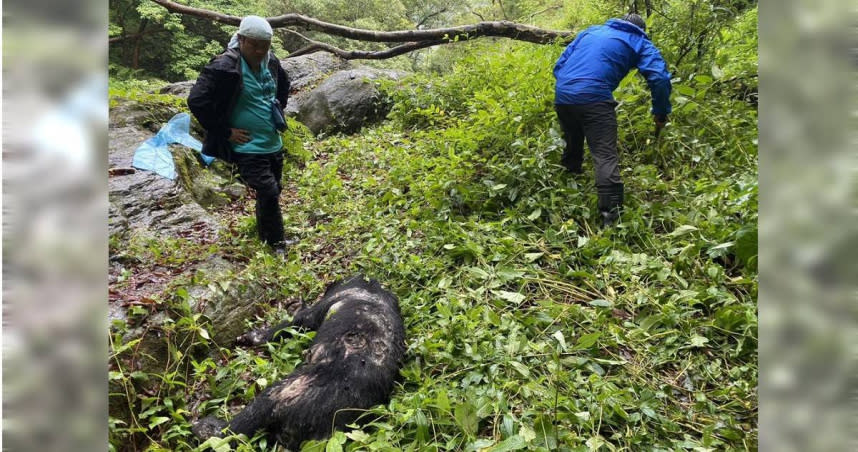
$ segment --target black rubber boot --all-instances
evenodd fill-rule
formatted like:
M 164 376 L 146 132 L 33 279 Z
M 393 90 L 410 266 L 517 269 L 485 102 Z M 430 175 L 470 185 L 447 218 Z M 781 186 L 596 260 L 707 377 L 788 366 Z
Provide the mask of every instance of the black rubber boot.
M 292 239 L 284 238 L 284 240 L 270 245 L 272 251 L 277 257 L 284 258 L 287 254 L 287 249 L 298 244 L 299 242 L 298 238 Z
M 598 199 L 598 207 L 602 220 L 602 227 L 607 227 L 616 223 L 619 219 L 623 204 L 624 196 L 624 185 L 621 183 L 597 187 Z

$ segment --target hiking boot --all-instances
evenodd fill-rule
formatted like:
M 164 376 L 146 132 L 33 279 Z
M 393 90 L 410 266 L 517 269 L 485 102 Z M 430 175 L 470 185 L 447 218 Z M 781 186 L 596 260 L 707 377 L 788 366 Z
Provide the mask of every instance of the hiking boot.
M 583 169 L 581 165 L 577 165 L 579 166 L 564 166 L 565 169 L 567 173 L 569 173 L 573 175 L 578 175 L 583 174 Z
M 300 240 L 296 239 L 284 239 L 281 241 L 270 245 L 273 253 L 279 257 L 285 258 L 288 248 L 298 244 Z
M 608 227 L 619 221 L 620 215 L 622 209 L 624 197 L 624 185 L 621 183 L 604 186 L 597 186 L 598 200 L 598 207 L 602 221 L 602 227 Z

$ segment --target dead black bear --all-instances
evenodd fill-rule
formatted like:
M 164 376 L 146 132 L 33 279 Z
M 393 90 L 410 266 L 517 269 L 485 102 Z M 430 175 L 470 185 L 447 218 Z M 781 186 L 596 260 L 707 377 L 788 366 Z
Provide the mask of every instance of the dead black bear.
M 365 409 L 388 402 L 400 369 L 405 349 L 405 334 L 397 298 L 378 283 L 359 275 L 329 286 L 319 302 L 296 313 L 293 320 L 268 329 L 252 330 L 236 340 L 240 345 L 257 345 L 272 340 L 280 331 L 289 326 L 318 331 L 305 357 L 305 362 L 286 378 L 268 387 L 229 422 L 210 417 L 198 421 L 191 430 L 202 439 L 221 435 L 226 427 L 233 433 L 251 435 L 263 428 L 277 442 L 294 451 L 305 440 L 327 438 L 332 432 L 356 421 Z

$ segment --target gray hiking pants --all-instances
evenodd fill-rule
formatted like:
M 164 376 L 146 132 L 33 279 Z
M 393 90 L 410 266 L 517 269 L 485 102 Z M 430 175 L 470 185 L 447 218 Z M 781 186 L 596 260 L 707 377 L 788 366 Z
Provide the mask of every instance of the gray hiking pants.
M 592 104 L 572 105 L 554 105 L 563 131 L 566 144 L 566 149 L 560 162 L 571 172 L 580 172 L 583 159 L 583 146 L 585 138 L 591 153 L 595 170 L 596 186 L 607 186 L 621 183 L 618 166 L 616 101 L 611 100 Z

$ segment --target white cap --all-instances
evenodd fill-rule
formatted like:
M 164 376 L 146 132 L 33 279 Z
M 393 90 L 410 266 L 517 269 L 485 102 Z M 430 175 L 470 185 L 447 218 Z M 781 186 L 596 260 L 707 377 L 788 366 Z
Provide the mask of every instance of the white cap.
M 245 17 L 241 22 L 239 27 L 238 34 L 242 36 L 254 39 L 267 40 L 271 40 L 273 33 L 271 25 L 264 18 L 257 16 L 251 15 Z

